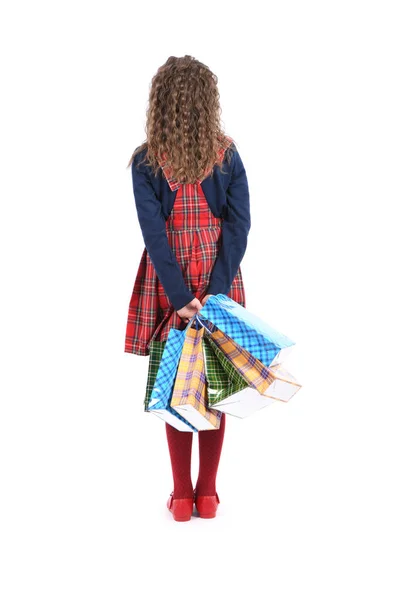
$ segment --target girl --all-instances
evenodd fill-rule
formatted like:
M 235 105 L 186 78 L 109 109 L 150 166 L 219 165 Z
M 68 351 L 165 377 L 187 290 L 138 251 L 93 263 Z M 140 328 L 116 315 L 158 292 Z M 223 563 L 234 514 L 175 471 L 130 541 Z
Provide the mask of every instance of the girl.
M 134 195 L 138 218 L 145 245 L 140 261 L 129 306 L 125 340 L 125 352 L 150 357 L 146 395 L 144 405 L 146 411 L 163 349 L 171 328 L 183 330 L 192 316 L 200 310 L 211 294 L 223 293 L 245 307 L 245 294 L 240 265 L 246 249 L 250 225 L 249 192 L 245 169 L 233 139 L 222 132 L 220 121 L 218 79 L 209 68 L 189 55 L 179 58 L 172 56 L 159 68 L 152 81 L 147 112 L 146 141 L 134 151 L 128 165 L 131 169 Z M 192 432 L 181 432 L 166 422 L 166 433 L 173 475 L 173 490 L 166 504 L 176 521 L 190 520 L 195 502 L 199 517 L 214 518 L 220 501 L 216 489 L 216 479 L 224 436 L 226 415 L 222 413 L 219 430 L 198 431 L 199 451 L 199 473 L 194 490 L 191 479 Z

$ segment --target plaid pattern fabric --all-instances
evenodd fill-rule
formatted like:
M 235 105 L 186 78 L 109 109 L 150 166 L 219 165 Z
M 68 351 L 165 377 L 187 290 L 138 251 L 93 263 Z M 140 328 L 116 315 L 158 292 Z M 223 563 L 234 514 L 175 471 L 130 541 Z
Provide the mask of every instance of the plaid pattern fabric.
M 170 403 L 171 407 L 190 405 L 209 421 L 214 428 L 219 428 L 222 415 L 220 411 L 208 408 L 207 394 L 202 343 L 203 340 L 204 328 L 197 329 L 193 328 L 188 328 L 181 355 L 172 396 Z
M 179 183 L 172 178 L 165 161 L 160 163 L 171 189 L 177 191 L 173 208 L 166 222 L 166 231 L 169 243 L 181 267 L 185 282 L 196 297 L 201 300 L 206 293 L 212 269 L 220 247 L 222 219 L 214 215 L 209 207 L 199 181 L 194 184 Z M 150 354 L 150 344 L 151 340 L 166 341 L 170 328 L 182 330 L 186 326 L 171 304 L 156 273 L 145 247 L 141 256 L 129 305 L 125 339 L 125 352 L 146 356 Z M 227 295 L 244 307 L 246 298 L 240 266 Z M 225 145 L 221 149 L 220 154 L 221 160 L 231 143 L 231 139 L 227 135 Z
M 278 356 L 281 351 L 294 345 L 293 341 L 270 326 L 257 316 L 249 312 L 243 304 L 236 302 L 234 298 L 220 293 L 210 297 L 198 315 L 211 322 L 239 345 L 245 349 L 265 365 L 269 366 Z
M 211 336 L 204 335 L 203 347 L 207 356 L 205 360 L 207 365 L 206 370 L 206 375 L 208 390 L 208 396 L 209 404 L 212 405 L 217 403 L 250 385 L 247 382 L 236 369 L 236 367 L 214 341 Z M 280 401 L 287 402 L 302 387 L 294 376 L 289 373 L 281 364 L 268 367 L 269 375 L 268 380 L 269 384 L 266 389 L 263 395 Z
M 256 389 L 260 394 L 264 394 L 267 388 L 275 381 L 270 369 L 263 365 L 259 360 L 213 324 L 209 332 L 205 327 L 205 335 L 209 337 L 223 353 L 227 359 L 247 382 L 252 387 Z M 209 327 L 210 323 L 206 325 Z
M 150 341 L 150 354 L 148 370 L 147 379 L 146 389 L 144 403 L 144 409 L 147 413 L 151 394 L 155 383 L 157 374 L 161 361 L 162 355 L 167 341 L 162 342 L 154 340 Z
M 247 382 L 235 368 L 229 360 L 227 360 L 224 354 L 211 338 L 205 335 L 203 338 L 203 348 L 208 402 L 210 407 L 215 404 L 243 389 L 249 387 Z
M 185 331 L 170 329 L 167 341 L 159 343 L 153 341 L 151 345 L 152 351 L 150 357 L 152 375 L 148 377 L 145 401 L 144 404 L 145 411 L 160 410 L 166 410 L 182 421 L 195 431 L 197 430 L 176 411 L 170 405 L 170 400 L 178 365 L 185 339 Z

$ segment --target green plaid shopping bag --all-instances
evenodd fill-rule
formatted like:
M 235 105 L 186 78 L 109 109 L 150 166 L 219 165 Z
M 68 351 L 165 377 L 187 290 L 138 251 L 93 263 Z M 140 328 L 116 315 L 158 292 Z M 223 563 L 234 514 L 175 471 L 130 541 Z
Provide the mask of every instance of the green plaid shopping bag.
M 214 406 L 226 398 L 248 387 L 248 383 L 227 359 L 223 353 L 215 343 L 209 337 L 204 336 L 203 341 L 203 345 L 205 372 L 207 382 L 208 400 L 210 406 Z
M 149 360 L 148 373 L 145 396 L 144 403 L 144 408 L 145 412 L 149 412 L 148 407 L 151 395 L 154 385 L 161 360 L 163 352 L 165 347 L 166 341 L 161 341 L 151 340 L 149 346 Z

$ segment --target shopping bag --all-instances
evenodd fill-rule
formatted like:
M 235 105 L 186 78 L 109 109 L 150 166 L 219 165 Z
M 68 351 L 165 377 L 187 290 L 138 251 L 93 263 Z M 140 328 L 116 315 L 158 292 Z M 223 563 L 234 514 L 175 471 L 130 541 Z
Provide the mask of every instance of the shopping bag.
M 145 394 L 144 403 L 144 408 L 145 412 L 148 412 L 148 406 L 160 364 L 163 352 L 165 347 L 166 341 L 161 341 L 151 340 L 149 346 L 150 351 L 149 354 L 149 361 Z
M 220 293 L 209 297 L 199 313 L 197 315 L 210 321 L 222 331 L 258 359 L 266 366 L 280 364 L 285 360 L 295 344 L 291 339 L 271 327 L 260 318 L 226 295 Z
M 147 384 L 147 394 L 148 398 L 145 402 L 145 406 L 148 411 L 159 417 L 180 431 L 197 431 L 195 427 L 178 412 L 173 409 L 170 405 L 170 401 L 176 375 L 181 353 L 184 343 L 189 324 L 186 328 L 182 330 L 171 328 L 168 334 L 167 340 L 163 346 L 158 345 L 158 351 L 162 351 L 158 367 L 152 365 L 152 376 L 149 369 L 149 380 Z
M 212 407 L 226 398 L 244 390 L 249 387 L 248 383 L 234 367 L 230 365 L 229 370 L 223 365 L 223 354 L 216 344 L 209 339 L 205 334 L 203 337 L 203 345 L 204 363 L 208 400 L 209 406 Z
M 221 370 L 215 365 L 206 368 L 209 404 L 223 412 L 228 412 L 236 416 L 245 417 L 277 400 L 288 402 L 301 387 L 297 380 L 285 369 L 280 364 L 267 367 L 212 323 L 206 321 L 198 316 L 199 320 L 204 326 L 206 340 L 203 344 L 204 355 L 211 349 L 229 380 L 236 383 L 236 391 L 233 384 L 227 386 L 226 379 L 221 374 Z M 220 382 L 216 381 L 215 371 L 217 371 Z M 249 389 L 244 388 L 246 382 Z M 220 388 L 225 385 L 225 390 Z M 217 393 L 213 392 L 217 388 Z
M 248 383 L 235 368 L 225 357 L 223 353 L 215 343 L 208 337 L 204 335 L 203 345 L 208 401 L 210 407 L 217 408 L 221 411 L 240 418 L 244 418 L 276 401 L 275 399 L 261 394 L 254 388 L 250 387 Z
M 208 403 L 206 382 L 204 366 L 203 343 L 204 327 L 199 325 L 196 316 L 192 319 L 197 326 L 187 329 L 180 358 L 171 399 L 170 406 L 194 426 L 198 430 L 214 430 L 219 428 L 222 415 L 220 411 L 209 408 Z

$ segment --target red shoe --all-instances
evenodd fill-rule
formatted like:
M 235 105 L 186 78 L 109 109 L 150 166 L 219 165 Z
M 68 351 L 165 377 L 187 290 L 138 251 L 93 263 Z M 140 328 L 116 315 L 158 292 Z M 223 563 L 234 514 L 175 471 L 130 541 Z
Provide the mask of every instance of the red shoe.
M 193 497 L 191 498 L 174 499 L 173 496 L 173 492 L 172 492 L 167 502 L 167 507 L 173 515 L 174 520 L 179 521 L 190 521 L 193 511 L 193 504 L 194 500 Z
M 194 494 L 196 508 L 201 518 L 214 518 L 216 515 L 217 509 L 220 502 L 218 494 L 211 496 L 197 496 L 195 489 Z

